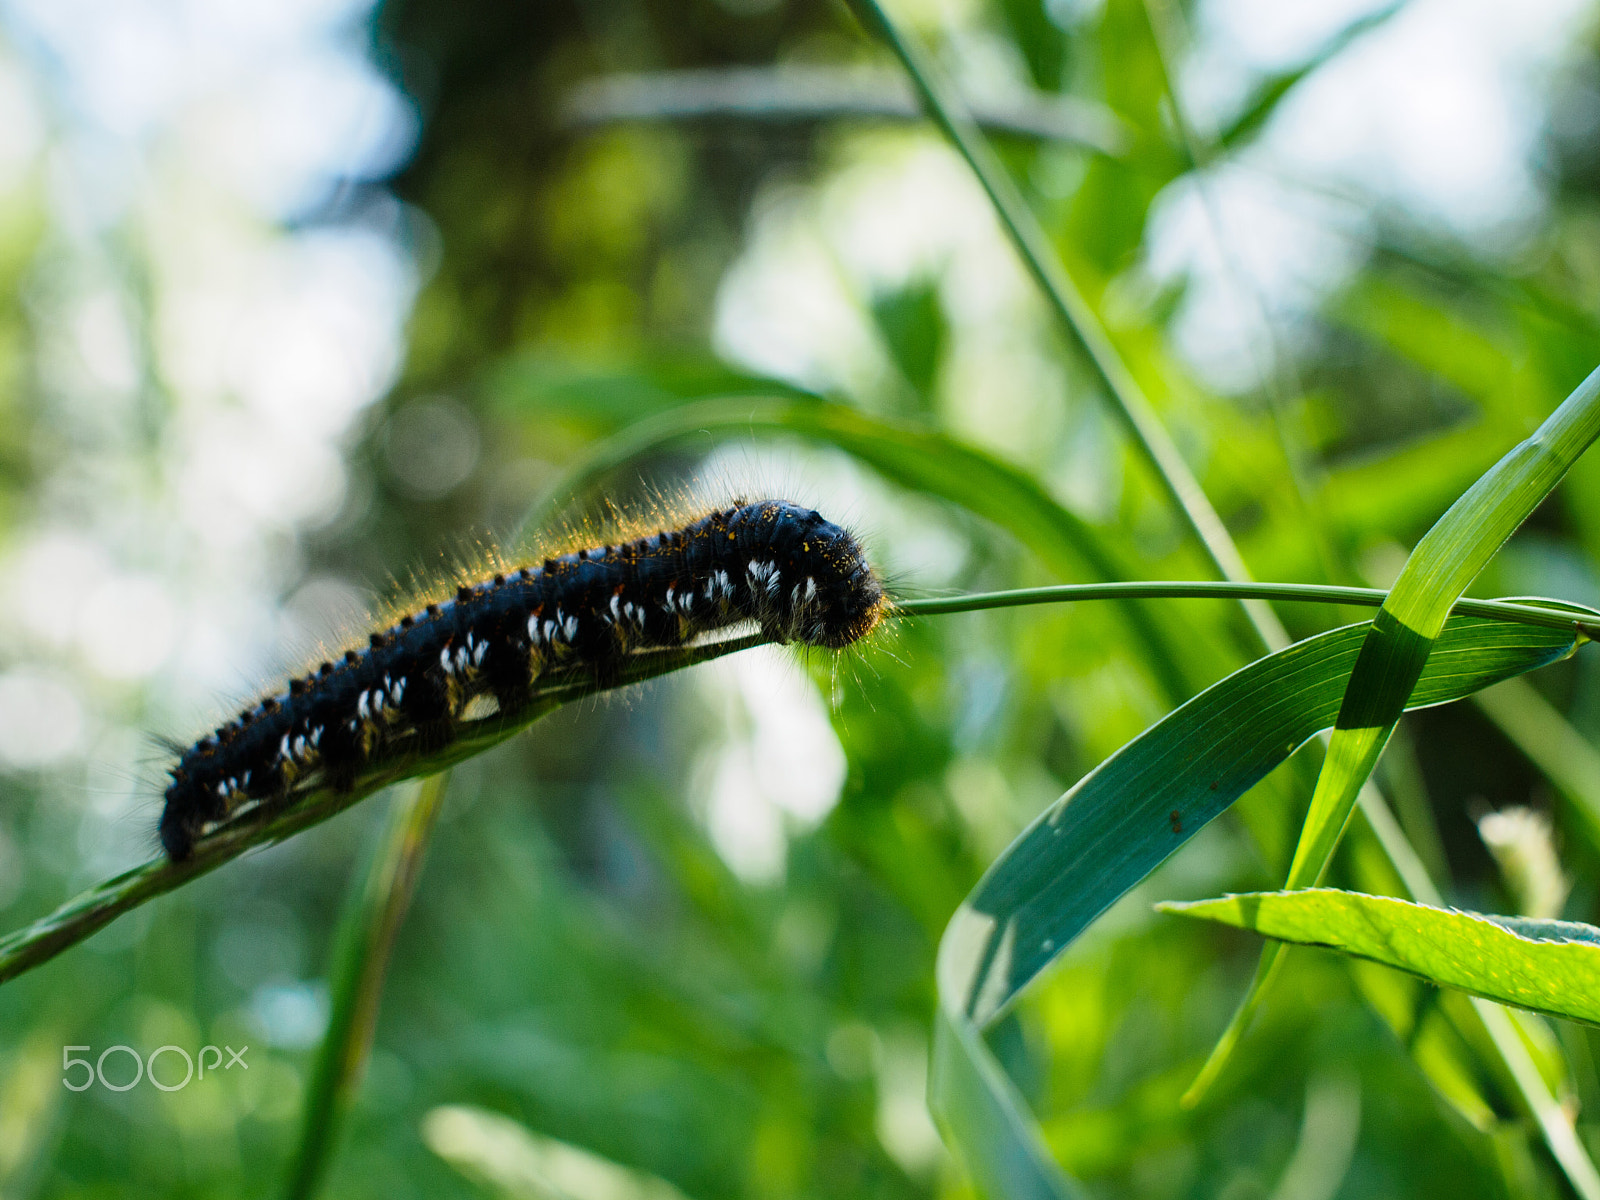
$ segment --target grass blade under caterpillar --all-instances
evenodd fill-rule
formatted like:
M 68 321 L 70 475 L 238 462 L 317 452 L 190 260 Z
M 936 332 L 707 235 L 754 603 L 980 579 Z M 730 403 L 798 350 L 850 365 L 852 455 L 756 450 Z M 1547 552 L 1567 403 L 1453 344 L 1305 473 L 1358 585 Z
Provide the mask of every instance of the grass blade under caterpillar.
M 509 738 L 540 716 L 596 690 L 593 680 L 578 670 L 543 677 L 515 722 L 497 716 L 464 724 L 454 741 L 428 754 L 401 754 L 346 793 L 309 780 L 283 809 L 264 822 L 238 822 L 223 827 L 197 845 L 192 857 L 180 863 L 161 858 L 114 877 L 75 897 L 47 916 L 0 939 L 0 984 L 44 963 L 140 905 L 218 867 L 257 845 L 273 843 L 334 816 L 374 792 L 402 779 L 432 774 Z M 1315 585 L 1231 584 L 1206 581 L 1078 585 L 898 602 L 894 611 L 905 615 L 954 613 L 989 608 L 1124 597 L 1129 595 L 1210 598 L 1247 590 L 1260 597 L 1380 605 L 1385 592 Z M 768 642 L 766 634 L 756 632 L 707 644 L 632 655 L 615 686 L 641 681 Z M 1584 636 L 1600 631 L 1600 623 L 1585 620 L 1588 611 L 1551 601 L 1523 602 L 1460 600 L 1457 611 L 1538 625 L 1573 628 Z
M 814 510 L 785 501 L 759 500 L 716 509 L 673 529 L 597 547 L 586 547 L 458 588 L 457 592 L 370 634 L 367 644 L 292 681 L 284 694 L 268 696 L 183 752 L 173 769 L 158 833 L 171 860 L 187 860 L 208 828 L 229 822 L 242 810 L 271 812 L 292 802 L 297 783 L 312 777 L 344 793 L 394 761 L 449 745 L 482 713 L 517 723 L 532 703 L 535 686 L 548 677 L 572 675 L 601 690 L 621 683 L 630 660 L 754 624 L 771 640 L 840 650 L 875 628 L 887 604 L 883 587 L 855 537 Z

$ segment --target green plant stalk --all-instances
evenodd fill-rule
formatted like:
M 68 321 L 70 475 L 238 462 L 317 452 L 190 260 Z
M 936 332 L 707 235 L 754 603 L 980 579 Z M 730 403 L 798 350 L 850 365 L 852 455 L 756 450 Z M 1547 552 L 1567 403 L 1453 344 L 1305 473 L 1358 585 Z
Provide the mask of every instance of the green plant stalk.
M 918 43 L 900 31 L 878 0 L 848 0 L 859 20 L 888 44 L 902 63 L 929 115 L 973 170 L 1030 274 L 1034 277 L 1069 337 L 1078 344 L 1112 400 L 1113 409 L 1155 471 L 1160 483 L 1199 541 L 1204 553 L 1223 579 L 1246 582 L 1251 576 L 1227 529 L 1078 285 L 1068 274 L 1044 230 L 969 113 Z M 1288 644 L 1288 636 L 1270 607 L 1258 600 L 1246 600 L 1243 606 L 1264 648 L 1272 650 Z
M 0 985 L 40 965 L 148 901 L 213 870 L 253 848 L 273 844 L 328 819 L 379 790 L 401 780 L 433 774 L 504 741 L 547 712 L 595 691 L 584 683 L 558 678 L 545 685 L 514 723 L 493 717 L 469 724 L 453 743 L 433 755 L 403 757 L 364 778 L 348 793 L 315 786 L 295 795 L 285 809 L 264 822 L 241 820 L 224 826 L 198 843 L 193 857 L 180 864 L 159 858 L 90 888 L 51 914 L 0 939 Z M 1241 596 L 1378 607 L 1386 593 L 1378 590 L 1327 586 L 1196 581 L 1070 585 L 903 601 L 895 605 L 896 612 L 918 617 L 1040 604 L 1135 598 L 1237 599 Z M 1461 599 L 1456 611 L 1550 628 L 1575 629 L 1589 637 L 1591 628 L 1600 628 L 1583 619 L 1588 610 L 1562 611 L 1554 600 L 1544 605 Z M 676 651 L 642 656 L 626 670 L 618 686 L 636 683 L 766 642 L 759 634 Z
M 1351 683 L 1286 885 L 1290 889 L 1313 885 L 1324 872 L 1355 799 L 1355 790 L 1370 772 L 1444 622 L 1463 590 L 1600 433 L 1600 371 L 1594 372 L 1558 407 L 1533 435 L 1512 449 L 1462 496 L 1428 532 L 1412 553 L 1370 630 Z M 1360 686 L 1370 678 L 1379 690 L 1370 692 Z
M 1112 583 L 1046 586 L 943 598 L 912 599 L 895 603 L 895 612 L 921 616 L 1076 601 L 1165 598 L 1252 599 L 1297 601 L 1381 607 L 1390 593 L 1380 589 L 1328 585 L 1214 581 L 1139 581 Z M 1462 599 L 1457 600 L 1450 611 L 1563 630 L 1576 630 L 1591 640 L 1600 640 L 1600 611 L 1559 607 L 1562 602 Z
M 411 899 L 448 779 L 447 770 L 428 777 L 411 795 L 396 798 L 380 843 L 376 846 L 362 885 L 351 892 L 336 944 L 333 993 L 329 1025 L 320 1048 L 303 1109 L 301 1131 L 285 1194 L 286 1200 L 307 1200 L 316 1195 L 331 1159 L 350 1104 L 358 1088 L 370 1052 L 383 985 L 395 939 Z
M 1168 857 L 1335 720 L 1370 622 L 1324 632 L 1245 666 L 1197 695 L 1118 749 L 1037 816 L 988 869 L 954 914 L 940 941 L 935 1069 L 930 1076 L 930 1107 L 980 1189 L 991 1197 L 1076 1195 L 1046 1151 L 1038 1126 L 982 1037 L 1017 1002 L 1023 992 L 1100 917 Z M 1461 615 L 1448 626 L 1409 703 L 1421 708 L 1460 699 L 1496 681 L 1564 659 L 1585 639 L 1576 633 Z
M 261 821 L 246 816 L 224 825 L 198 842 L 192 857 L 178 864 L 163 857 L 141 865 L 85 891 L 45 917 L 0 939 L 0 985 L 42 964 L 141 905 L 219 867 L 255 847 L 274 844 L 334 816 L 371 795 L 401 780 L 431 775 L 514 736 L 534 720 L 567 703 L 596 693 L 589 680 L 561 674 L 541 684 L 529 704 L 510 722 L 494 716 L 465 724 L 452 743 L 434 753 L 402 755 L 363 777 L 347 792 L 312 783 L 291 793 L 286 804 Z M 625 667 L 616 686 L 639 682 L 767 642 L 758 634 L 678 650 L 640 655 Z
M 1321 945 L 1415 973 L 1435 986 L 1462 988 L 1499 997 L 1536 1012 L 1595 1023 L 1600 1013 L 1587 981 L 1594 973 L 1594 943 L 1573 937 L 1571 944 L 1534 944 L 1521 959 L 1516 937 L 1537 938 L 1548 936 L 1539 930 L 1501 930 L 1494 919 L 1447 910 L 1425 876 L 1405 881 L 1425 910 L 1409 909 L 1403 900 L 1332 891 L 1303 890 L 1157 905 L 1163 911 L 1209 916 L 1297 944 Z M 1503 1004 L 1472 994 L 1472 1009 L 1508 1067 L 1514 1086 L 1534 1118 L 1552 1154 L 1580 1197 L 1590 1200 L 1600 1197 L 1600 1175 L 1578 1138 L 1571 1119 L 1545 1082 Z M 1356 910 L 1343 918 L 1348 928 L 1318 923 L 1315 905 L 1342 901 Z M 1384 831 L 1375 829 L 1381 839 L 1399 832 L 1397 827 Z M 1536 967 L 1532 957 L 1543 954 L 1547 968 Z M 1265 925 L 1257 918 L 1265 910 Z
M 1087 570 L 1092 578 L 1121 581 L 1136 574 L 1127 559 L 1094 528 L 1059 503 L 1032 476 L 990 453 L 930 427 L 872 416 L 842 404 L 811 398 L 747 395 L 706 398 L 639 420 L 594 447 L 546 495 L 517 532 L 513 546 L 536 540 L 537 531 L 560 526 L 562 509 L 575 497 L 605 494 L 603 484 L 624 466 L 662 447 L 725 432 L 748 436 L 757 432 L 803 438 L 841 450 L 907 490 L 936 496 L 1010 531 L 1054 575 L 1072 579 Z M 1170 702 L 1179 704 L 1208 681 L 1194 678 L 1182 632 L 1147 605 L 1132 600 L 1118 607 Z
M 1316 885 L 1326 870 L 1356 803 L 1426 662 L 1433 643 L 1460 594 L 1600 433 L 1600 373 L 1598 369 L 1573 391 L 1531 436 L 1510 450 L 1451 506 L 1414 549 L 1368 632 L 1337 720 L 1284 887 L 1291 890 Z M 1284 946 L 1273 941 L 1264 948 L 1250 987 L 1201 1072 L 1184 1097 L 1185 1104 L 1194 1106 L 1220 1073 L 1281 967 Z

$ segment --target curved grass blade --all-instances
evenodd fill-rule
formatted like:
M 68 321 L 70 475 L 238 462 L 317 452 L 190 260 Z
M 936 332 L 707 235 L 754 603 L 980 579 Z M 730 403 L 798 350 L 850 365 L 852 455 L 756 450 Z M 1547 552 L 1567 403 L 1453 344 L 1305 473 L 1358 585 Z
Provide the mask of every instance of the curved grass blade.
M 1359 661 L 1348 686 L 1329 751 L 1288 880 L 1289 888 L 1312 885 L 1325 869 L 1359 787 L 1366 778 L 1421 672 L 1452 605 L 1492 556 L 1549 493 L 1600 433 L 1600 373 L 1598 369 L 1526 440 L 1515 447 L 1469 489 L 1427 533 L 1408 560 L 1365 639 Z
M 777 67 L 738 67 L 615 74 L 591 78 L 575 86 L 560 105 L 559 120 L 565 128 L 578 131 L 630 121 L 699 121 L 798 124 L 835 120 L 910 121 L 922 118 L 917 101 L 903 77 L 845 67 L 789 65 Z M 1128 154 L 1134 135 L 1122 120 L 1105 106 L 1074 96 L 1028 89 L 1011 96 L 1004 103 L 974 106 L 975 119 L 989 134 L 1074 145 L 1116 158 Z
M 453 1104 L 432 1108 L 422 1120 L 422 1138 L 431 1151 L 485 1191 L 481 1193 L 506 1198 L 537 1198 L 541 1200 L 687 1200 L 683 1192 L 661 1177 L 611 1161 L 583 1147 L 548 1137 L 501 1113 L 469 1105 Z
M 336 944 L 332 1009 L 303 1108 L 301 1132 L 285 1195 L 290 1200 L 306 1200 L 316 1194 L 333 1154 L 344 1117 L 358 1087 L 370 1052 L 382 989 L 396 935 L 409 905 L 448 779 L 448 771 L 426 778 L 411 796 L 397 798 L 360 888 L 351 892 Z
M 1096 530 L 1054 500 L 1033 477 L 991 455 L 937 431 L 871 417 L 849 407 L 824 401 L 774 397 L 732 397 L 710 399 L 670 410 L 637 423 L 599 445 L 553 488 L 522 529 L 526 531 L 548 526 L 571 497 L 594 494 L 618 468 L 661 447 L 703 434 L 760 432 L 789 435 L 838 447 L 907 489 L 941 497 L 1009 531 L 1056 574 L 1069 577 L 1086 571 L 1103 580 L 1126 580 L 1139 574 Z M 1189 674 L 1198 655 L 1191 636 L 1181 650 L 1170 616 L 1149 605 L 1132 600 L 1120 608 L 1145 651 L 1147 661 L 1174 703 L 1188 697 L 1202 682 Z M 1226 666 L 1219 659 L 1210 677 Z
M 88 890 L 45 917 L 0 939 L 0 984 L 43 963 L 147 901 L 211 871 L 256 846 L 273 844 L 327 819 L 396 781 L 432 774 L 498 744 L 554 708 L 594 692 L 587 681 L 554 675 L 513 722 L 494 717 L 465 724 L 462 734 L 436 753 L 401 758 L 366 776 L 345 792 L 312 785 L 294 793 L 282 812 L 264 820 L 240 819 L 219 829 L 198 843 L 193 857 L 181 864 L 158 858 Z M 902 606 L 908 613 L 935 614 L 1032 604 L 1121 597 L 1237 595 L 1246 586 L 1263 595 L 1343 603 L 1380 604 L 1383 594 L 1372 590 L 1262 584 L 1243 585 L 1211 582 L 1198 584 L 1118 584 L 1082 585 L 907 602 Z M 638 682 L 762 643 L 763 637 L 751 636 L 683 650 L 641 656 L 626 667 L 616 686 Z M 1542 600 L 1526 605 L 1463 600 L 1462 611 L 1586 635 L 1592 627 L 1581 618 L 1588 610 L 1572 609 L 1578 620 L 1564 621 L 1556 601 Z
M 898 57 L 929 115 L 965 159 L 988 196 L 1024 264 L 1041 289 L 1067 335 L 1078 344 L 1111 399 L 1115 413 L 1154 470 L 1160 484 L 1197 539 L 1206 556 L 1224 579 L 1243 581 L 1251 577 L 1230 534 L 1080 287 L 1067 271 L 1045 231 L 962 102 L 937 71 L 923 48 L 899 29 L 878 0 L 848 0 L 864 26 L 879 35 Z M 1257 600 L 1242 604 L 1265 649 L 1285 646 L 1288 636 L 1269 606 Z
M 1355 803 L 1411 694 L 1452 605 L 1492 556 L 1549 493 L 1600 432 L 1600 372 L 1593 372 L 1530 437 L 1515 447 L 1466 491 L 1427 533 L 1411 555 L 1364 640 L 1359 659 L 1349 681 L 1285 885 L 1288 890 L 1312 886 L 1320 880 L 1341 837 Z M 1265 946 L 1253 982 L 1184 1101 L 1194 1105 L 1217 1078 L 1280 967 L 1282 943 Z
M 1252 138 L 1275 113 L 1286 95 L 1305 79 L 1320 69 L 1360 38 L 1386 22 L 1405 6 L 1406 0 L 1394 1 L 1350 22 L 1294 67 L 1266 76 L 1238 114 L 1217 136 L 1217 144 L 1224 149 L 1233 149 Z
M 338 790 L 315 782 L 292 793 L 284 810 L 263 820 L 240 819 L 225 825 L 198 842 L 191 858 L 179 864 L 161 857 L 87 890 L 47 916 L 0 939 L 0 984 L 40 965 L 148 901 L 213 870 L 253 848 L 273 844 L 329 818 L 386 787 L 404 779 L 431 775 L 514 736 L 537 718 L 568 702 L 596 693 L 591 680 L 555 674 L 537 687 L 533 700 L 510 721 L 494 716 L 466 723 L 457 738 L 439 751 L 403 756 L 360 778 L 350 790 Z M 681 650 L 640 655 L 624 669 L 615 687 L 638 682 L 766 642 L 759 634 Z
M 1073 1192 L 1044 1151 L 1035 1125 L 983 1041 L 982 1029 L 1004 1014 L 1024 987 L 1107 907 L 1301 745 L 1334 722 L 1369 626 L 1365 623 L 1325 633 L 1258 660 L 1204 691 L 1106 760 L 1036 820 L 991 867 L 949 924 L 940 946 L 938 968 L 940 1008 L 930 1104 L 981 1188 L 992 1196 L 1059 1197 Z M 1569 655 L 1583 639 L 1580 635 L 1458 615 L 1449 620 L 1410 698 L 1410 708 L 1443 703 Z
M 1317 888 L 1288 892 L 1248 893 L 1192 902 L 1172 902 L 1156 905 L 1159 910 L 1250 929 L 1279 941 L 1326 948 L 1406 971 L 1432 984 L 1547 1015 L 1600 1025 L 1600 929 L 1577 922 L 1483 915 L 1342 890 Z

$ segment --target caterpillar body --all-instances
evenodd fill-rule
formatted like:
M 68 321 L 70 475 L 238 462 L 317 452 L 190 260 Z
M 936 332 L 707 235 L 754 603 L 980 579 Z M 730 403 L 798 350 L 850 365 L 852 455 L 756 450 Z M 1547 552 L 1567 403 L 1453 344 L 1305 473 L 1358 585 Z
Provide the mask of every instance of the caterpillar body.
M 550 670 L 577 670 L 599 688 L 615 685 L 630 654 L 677 647 L 752 621 L 770 639 L 838 649 L 865 637 L 881 619 L 888 603 L 883 587 L 854 535 L 808 508 L 782 500 L 739 502 L 653 535 L 568 553 L 459 588 L 454 596 L 404 616 L 337 660 L 329 660 L 183 751 L 172 769 L 157 833 L 173 861 L 189 858 L 200 835 L 248 804 L 283 802 L 294 784 L 317 772 L 332 787 L 350 788 L 363 771 L 410 747 L 434 748 L 448 743 L 468 708 L 491 697 L 499 712 L 511 718 L 528 702 L 534 683 Z

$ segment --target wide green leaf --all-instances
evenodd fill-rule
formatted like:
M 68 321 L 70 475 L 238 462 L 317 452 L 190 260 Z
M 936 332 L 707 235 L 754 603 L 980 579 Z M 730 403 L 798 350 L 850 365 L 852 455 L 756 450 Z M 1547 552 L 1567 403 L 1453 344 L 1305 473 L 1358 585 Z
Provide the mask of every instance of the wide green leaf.
M 1600 372 L 1593 372 L 1528 438 L 1510 450 L 1450 507 L 1416 547 L 1370 628 L 1349 681 L 1286 882 L 1290 889 L 1315 885 L 1326 870 L 1354 806 L 1418 680 L 1454 602 L 1508 538 L 1550 492 L 1600 432 Z M 1194 1104 L 1220 1073 L 1281 963 L 1281 945 L 1267 946 L 1246 995 L 1185 1099 Z
M 1408 560 L 1365 639 L 1360 658 L 1350 680 L 1288 882 L 1290 888 L 1311 885 L 1325 869 L 1356 796 L 1388 738 L 1455 600 L 1504 542 L 1550 492 L 1600 432 L 1600 371 L 1595 372 L 1527 439 L 1512 449 L 1462 496 L 1430 530 Z
M 1319 635 L 1257 660 L 1196 696 L 1106 760 L 1045 812 L 998 858 L 952 919 L 941 943 L 938 968 L 940 1008 L 930 1101 L 948 1136 L 985 1192 L 996 1197 L 1060 1197 L 1072 1189 L 1051 1160 L 1025 1107 L 984 1042 L 982 1030 L 1005 1012 L 1021 991 L 1105 909 L 1305 742 L 1333 723 L 1369 627 L 1364 622 Z M 1577 646 L 1579 635 L 1457 615 L 1449 619 L 1410 698 L 1410 708 L 1439 704 L 1564 657 Z
M 661 449 L 709 433 L 786 435 L 839 448 L 901 486 L 952 502 L 1008 531 L 1033 552 L 1051 572 L 1067 579 L 1086 575 L 1098 580 L 1127 580 L 1141 575 L 1119 548 L 1053 498 L 1032 476 L 987 452 L 940 431 L 909 423 L 870 416 L 847 406 L 819 400 L 765 396 L 738 396 L 709 399 L 675 408 L 639 422 L 597 446 L 547 493 L 546 503 L 536 510 L 525 527 L 535 529 L 552 525 L 560 508 L 574 497 L 597 493 L 615 470 Z M 1169 699 L 1187 698 L 1201 683 L 1190 677 L 1194 668 L 1223 664 L 1208 641 L 1176 626 L 1170 615 L 1143 601 L 1128 601 L 1119 606 Z
M 1194 902 L 1157 905 L 1163 910 L 1249 929 L 1279 941 L 1324 947 L 1409 972 L 1431 983 L 1544 1014 L 1600 1024 L 1600 928 L 1574 922 L 1482 915 L 1335 889 L 1309 889 L 1297 891 L 1241 894 Z

